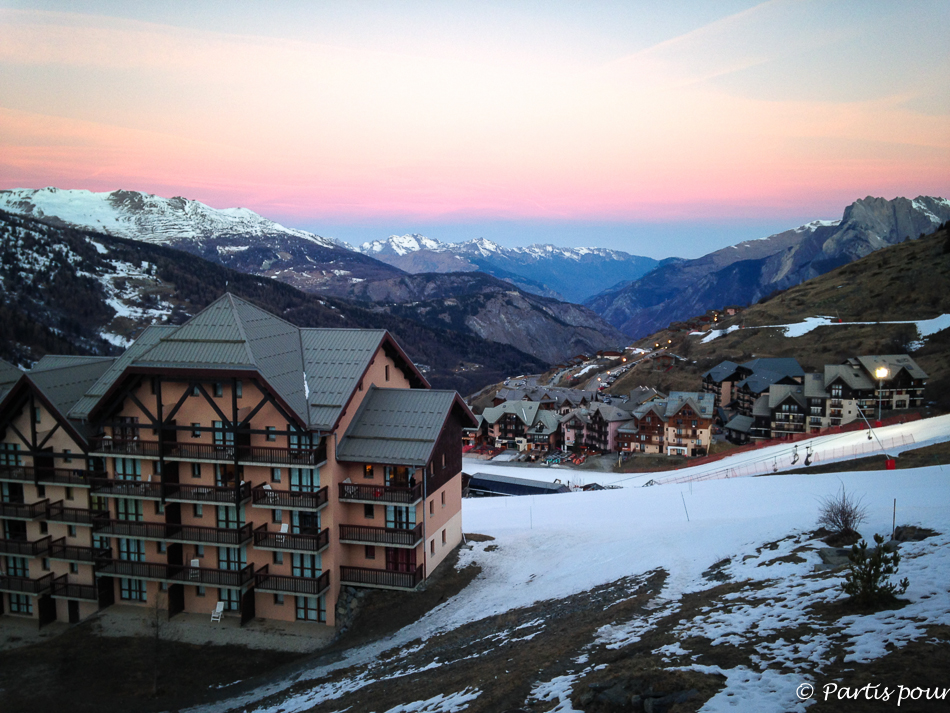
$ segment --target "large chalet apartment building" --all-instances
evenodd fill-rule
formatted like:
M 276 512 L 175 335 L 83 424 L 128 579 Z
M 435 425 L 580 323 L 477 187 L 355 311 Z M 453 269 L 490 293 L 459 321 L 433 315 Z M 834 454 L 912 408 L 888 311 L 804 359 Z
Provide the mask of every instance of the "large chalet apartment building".
M 342 586 L 413 590 L 461 540 L 461 432 L 475 420 L 456 392 L 434 390 L 385 330 L 300 329 L 228 293 L 181 326 L 149 326 L 120 358 L 46 356 L 27 373 L 5 365 L 0 371 L 0 613 L 33 618 L 41 625 L 55 619 L 75 622 L 115 602 L 209 615 L 222 608 L 224 616 L 333 623 Z

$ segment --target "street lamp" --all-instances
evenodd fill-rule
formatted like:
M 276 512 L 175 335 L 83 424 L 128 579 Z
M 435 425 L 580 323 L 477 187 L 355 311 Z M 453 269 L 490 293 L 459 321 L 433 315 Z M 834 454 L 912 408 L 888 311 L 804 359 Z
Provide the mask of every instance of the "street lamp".
M 875 375 L 879 382 L 879 398 L 878 421 L 881 421 L 882 411 L 883 385 L 883 380 L 887 378 L 889 374 L 889 369 L 885 366 L 880 366 L 875 371 Z

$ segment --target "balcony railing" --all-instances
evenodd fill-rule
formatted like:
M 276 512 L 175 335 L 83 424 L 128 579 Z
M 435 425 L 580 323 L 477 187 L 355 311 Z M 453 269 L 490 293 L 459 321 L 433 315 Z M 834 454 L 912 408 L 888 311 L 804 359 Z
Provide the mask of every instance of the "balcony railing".
M 66 507 L 63 500 L 48 504 L 47 521 L 52 522 L 86 526 L 92 526 L 97 522 L 108 517 L 108 512 L 86 508 L 82 508 Z
M 52 583 L 52 590 L 51 594 L 53 598 L 74 599 L 93 601 L 98 601 L 98 595 L 97 586 L 90 584 L 85 584 L 69 583 L 67 574 L 54 579 Z
M 262 592 L 285 593 L 315 597 L 322 596 L 330 587 L 330 573 L 328 569 L 315 578 L 307 577 L 269 574 L 267 564 L 255 574 L 255 590 Z
M 46 557 L 50 548 L 51 538 L 48 536 L 36 541 L 32 541 L 11 539 L 0 539 L 0 553 L 8 555 L 31 557 Z
M 195 544 L 211 544 L 235 547 L 245 544 L 252 539 L 252 527 L 249 523 L 237 528 L 220 528 L 186 525 L 108 519 L 96 521 L 96 533 L 101 536 L 121 537 L 179 542 Z
M 79 487 L 89 487 L 89 478 L 104 473 L 87 471 L 79 469 L 53 468 L 38 468 L 31 466 L 0 465 L 0 481 L 25 482 L 39 484 L 58 484 Z
M 82 563 L 92 563 L 103 559 L 107 559 L 111 557 L 111 549 L 72 545 L 66 544 L 65 538 L 61 538 L 51 543 L 48 557 L 53 560 L 58 560 Z
M 252 490 L 253 504 L 258 507 L 281 509 L 296 509 L 319 510 L 328 505 L 328 488 L 324 487 L 314 492 L 306 492 L 282 490 L 277 490 L 259 485 Z
M 21 520 L 34 520 L 46 516 L 47 508 L 49 501 L 46 499 L 30 504 L 19 503 L 0 502 L 0 517 Z
M 321 552 L 329 546 L 329 530 L 325 528 L 317 534 L 303 534 L 268 532 L 265 524 L 254 530 L 254 547 L 261 549 L 291 551 L 314 554 Z
M 241 463 L 260 465 L 310 467 L 319 465 L 327 460 L 325 442 L 314 448 L 286 448 L 240 445 L 229 443 L 200 443 L 172 442 L 164 445 L 164 456 L 170 460 L 232 462 L 236 459 Z
M 244 502 L 251 497 L 251 485 L 245 482 L 240 485 L 237 490 L 232 486 L 215 486 L 178 483 L 170 483 L 165 485 L 165 499 L 174 502 L 199 503 L 210 503 L 228 505 L 236 505 Z
M 161 456 L 159 442 L 142 440 L 136 438 L 128 439 L 113 438 L 107 436 L 92 438 L 91 443 L 91 454 L 104 456 L 157 458 Z
M 31 579 L 27 577 L 9 576 L 0 576 L 0 591 L 37 595 L 45 592 L 50 588 L 54 574 L 50 573 L 37 579 Z
M 162 486 L 160 482 L 154 482 L 135 480 L 126 480 L 96 477 L 91 479 L 91 488 L 93 493 L 103 496 L 147 499 L 160 500 L 162 496 Z
M 425 579 L 424 566 L 418 566 L 413 571 L 403 572 L 358 567 L 340 566 L 341 585 L 357 586 L 390 589 L 407 590 L 413 590 Z
M 396 504 L 401 505 L 414 505 L 422 500 L 422 483 L 409 487 L 376 486 L 371 484 L 339 483 L 339 500 L 343 502 Z
M 413 548 L 422 542 L 422 534 L 423 526 L 421 522 L 412 529 L 407 529 L 351 525 L 340 525 L 340 541 L 347 544 L 361 544 L 380 545 L 405 548 Z
M 144 562 L 114 559 L 99 562 L 96 570 L 98 575 L 144 579 L 177 583 L 232 588 L 241 588 L 253 582 L 253 565 L 247 565 L 237 570 L 186 566 L 163 563 Z

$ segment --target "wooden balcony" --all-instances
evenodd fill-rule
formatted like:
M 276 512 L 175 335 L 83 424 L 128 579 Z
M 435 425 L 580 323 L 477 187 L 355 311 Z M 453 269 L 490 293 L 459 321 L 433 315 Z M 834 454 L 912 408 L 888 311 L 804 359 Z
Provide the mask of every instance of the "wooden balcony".
M 95 533 L 101 536 L 105 536 L 187 543 L 192 544 L 210 544 L 224 546 L 237 547 L 245 544 L 251 540 L 253 535 L 251 524 L 246 524 L 238 528 L 221 528 L 149 522 L 108 519 L 96 521 Z
M 38 595 L 44 593 L 50 589 L 54 575 L 51 573 L 37 579 L 31 579 L 27 577 L 9 576 L 0 576 L 0 592 L 5 592 L 23 594 Z
M 303 534 L 272 532 L 268 532 L 266 524 L 254 530 L 254 546 L 258 549 L 295 552 L 309 554 L 317 554 L 327 549 L 329 545 L 329 530 L 325 528 L 317 534 Z
M 255 574 L 255 591 L 266 593 L 292 594 L 302 596 L 319 597 L 328 591 L 330 584 L 330 574 L 329 570 L 324 571 L 316 578 L 306 577 L 269 574 L 267 564 Z
M 105 474 L 97 471 L 95 472 L 78 469 L 54 468 L 36 468 L 32 466 L 22 466 L 0 465 L 0 481 L 40 484 L 55 484 L 76 487 L 89 487 L 89 479 L 94 476 L 100 476 Z
M 50 548 L 51 541 L 51 537 L 48 536 L 36 541 L 0 539 L 0 554 L 35 558 L 47 556 Z
M 167 460 L 233 463 L 236 459 L 239 464 L 262 465 L 277 467 L 314 467 L 322 464 L 327 460 L 325 443 L 313 448 L 286 448 L 240 445 L 229 443 L 201 443 L 171 442 L 164 445 L 164 456 Z
M 155 482 L 136 480 L 128 480 L 97 477 L 90 479 L 91 489 L 94 494 L 109 497 L 117 497 L 156 500 L 162 500 L 162 486 L 160 482 Z
M 178 502 L 202 504 L 206 503 L 223 505 L 238 506 L 251 498 L 251 485 L 245 482 L 240 484 L 236 490 L 234 486 L 215 486 L 181 483 L 169 483 L 164 486 L 166 500 L 172 502 Z
M 0 518 L 32 521 L 33 520 L 44 518 L 47 513 L 48 500 L 43 500 L 29 504 L 20 503 L 0 502 Z
M 379 545 L 388 547 L 407 548 L 415 548 L 423 541 L 423 525 L 420 523 L 411 529 L 364 526 L 358 525 L 340 525 L 340 542 L 346 544 L 369 545 Z
M 144 562 L 116 559 L 100 561 L 96 569 L 98 576 L 109 576 L 142 579 L 175 583 L 240 589 L 252 583 L 254 578 L 252 565 L 247 565 L 237 570 L 199 567 L 150 562 Z
M 51 543 L 48 555 L 50 559 L 70 562 L 91 564 L 100 560 L 111 558 L 111 548 L 99 548 L 84 546 L 71 545 L 67 544 L 65 538 L 61 538 Z
M 98 602 L 98 592 L 97 587 L 93 584 L 87 584 L 69 583 L 69 575 L 63 575 L 53 580 L 51 595 L 53 599 L 74 599 Z
M 422 484 L 419 483 L 411 487 L 396 487 L 367 484 L 345 483 L 339 483 L 339 498 L 340 502 L 346 502 L 370 504 L 392 504 L 406 506 L 417 505 L 422 499 Z
M 63 500 L 48 504 L 47 521 L 52 522 L 91 527 L 97 522 L 108 517 L 108 512 L 86 508 L 66 507 Z
M 161 456 L 159 441 L 141 440 L 137 438 L 129 439 L 112 438 L 107 436 L 90 439 L 90 455 L 106 457 L 130 457 L 156 459 Z
M 358 567 L 340 566 L 341 585 L 397 590 L 413 590 L 425 579 L 424 566 L 419 566 L 411 571 L 404 572 Z
M 319 511 L 328 505 L 328 487 L 323 487 L 314 492 L 305 492 L 289 490 L 279 490 L 259 485 L 252 489 L 253 504 L 255 507 L 276 509 L 291 509 Z

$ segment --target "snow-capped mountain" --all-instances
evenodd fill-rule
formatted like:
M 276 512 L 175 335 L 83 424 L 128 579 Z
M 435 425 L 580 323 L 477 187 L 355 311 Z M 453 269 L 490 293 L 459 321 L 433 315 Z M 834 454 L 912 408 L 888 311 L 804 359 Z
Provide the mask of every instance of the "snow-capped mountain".
M 635 256 L 621 251 L 589 247 L 561 247 L 548 244 L 536 244 L 525 247 L 507 248 L 483 237 L 460 243 L 448 243 L 416 234 L 411 234 L 363 243 L 358 249 L 364 254 L 370 255 L 410 273 L 439 272 L 482 271 L 513 283 L 527 291 L 543 295 L 560 297 L 569 301 L 578 302 L 610 285 L 636 279 L 655 267 L 659 262 L 650 258 Z
M 133 240 L 172 246 L 244 272 L 270 276 L 310 291 L 332 291 L 340 286 L 364 279 L 389 278 L 401 272 L 362 254 L 356 253 L 330 239 L 281 225 L 244 208 L 215 209 L 200 202 L 180 197 L 166 198 L 142 192 L 121 190 L 99 193 L 83 190 L 45 189 L 0 190 L 0 209 L 53 224 L 101 232 Z
M 841 220 L 818 220 L 762 239 L 748 241 L 713 252 L 700 258 L 664 265 L 636 281 L 615 287 L 589 299 L 584 303 L 620 330 L 633 337 L 645 336 L 672 323 L 729 304 L 748 305 L 773 292 L 786 289 L 860 258 L 884 247 L 933 232 L 950 218 L 950 200 L 936 197 L 898 198 L 890 200 L 868 196 L 846 207 Z

